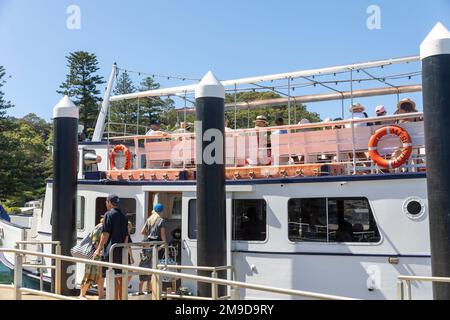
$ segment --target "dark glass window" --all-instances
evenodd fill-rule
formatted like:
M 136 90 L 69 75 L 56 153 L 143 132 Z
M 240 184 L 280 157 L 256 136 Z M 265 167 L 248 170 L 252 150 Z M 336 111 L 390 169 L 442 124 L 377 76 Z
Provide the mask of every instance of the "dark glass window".
M 380 237 L 379 232 L 374 218 L 370 208 L 368 200 L 364 198 L 330 198 L 328 201 L 329 237 L 329 242 L 380 242 Z
M 289 241 L 302 241 L 323 242 L 327 242 L 327 223 L 326 198 L 313 198 L 311 199 L 291 199 L 288 204 L 288 215 Z
M 291 199 L 288 206 L 289 240 L 297 242 L 298 241 L 341 242 L 368 242 L 375 243 L 380 241 L 380 235 L 372 212 L 367 198 L 320 198 L 318 199 Z
M 76 220 L 76 228 L 79 230 L 84 230 L 85 226 L 85 197 L 81 196 L 77 196 L 77 201 Z
M 120 202 L 119 207 L 122 211 L 127 217 L 129 222 L 132 224 L 132 229 L 130 234 L 135 234 L 136 230 L 136 199 L 132 198 L 120 198 Z M 106 197 L 100 197 L 96 199 L 96 224 L 98 224 L 100 220 L 101 215 L 105 214 L 107 210 L 106 205 Z
M 193 239 L 191 240 L 197 239 L 197 224 L 196 205 L 196 199 L 191 199 L 188 204 L 189 208 L 188 209 L 188 235 L 189 239 Z
M 264 241 L 266 238 L 266 201 L 258 199 L 256 200 L 233 200 L 233 240 L 248 241 Z M 197 226 L 196 203 L 196 199 L 189 200 L 188 221 L 188 237 L 191 239 L 197 239 Z
M 264 241 L 266 238 L 266 202 L 261 199 L 254 199 L 250 200 L 233 200 L 233 240 L 252 241 Z

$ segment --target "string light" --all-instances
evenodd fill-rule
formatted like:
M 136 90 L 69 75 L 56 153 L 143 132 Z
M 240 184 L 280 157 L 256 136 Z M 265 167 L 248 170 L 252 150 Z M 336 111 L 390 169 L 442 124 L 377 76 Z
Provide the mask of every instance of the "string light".
M 200 81 L 201 79 L 182 76 L 163 75 L 157 74 L 152 73 L 152 74 L 139 71 L 136 71 L 127 69 L 117 68 L 118 72 L 121 71 L 129 73 L 139 74 L 137 75 L 141 76 L 143 75 L 150 76 L 153 78 L 165 78 L 168 80 L 179 80 L 184 81 L 188 80 L 195 81 Z

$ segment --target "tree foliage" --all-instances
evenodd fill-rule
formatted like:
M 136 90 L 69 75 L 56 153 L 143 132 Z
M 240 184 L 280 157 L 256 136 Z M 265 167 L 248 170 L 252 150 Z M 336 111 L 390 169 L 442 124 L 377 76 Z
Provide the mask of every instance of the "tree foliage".
M 0 134 L 0 200 L 7 200 L 7 206 L 22 206 L 25 201 L 36 199 L 42 197 L 45 191 L 45 180 L 51 175 L 52 167 L 51 154 L 48 148 L 51 130 L 51 125 L 34 114 L 29 114 L 20 119 L 7 116 L 7 109 L 12 108 L 12 103 L 4 99 L 4 92 L 1 90 L 5 82 L 4 78 L 6 73 L 3 67 L 0 67 L 0 123 L 1 127 Z
M 0 66 L 0 120 L 4 118 L 5 118 L 7 110 L 8 109 L 12 107 L 12 105 L 10 101 L 6 101 L 4 97 L 4 92 L 2 91 L 2 87 L 5 85 L 6 81 L 5 76 L 6 78 L 6 71 L 3 66 Z
M 252 109 L 238 109 L 236 113 L 236 129 L 254 127 L 254 121 L 259 114 L 265 116 L 268 122 L 268 126 L 275 126 L 275 120 L 280 117 L 284 119 L 284 123 L 288 125 L 289 114 L 287 104 L 277 107 L 272 107 Z M 238 92 L 236 95 L 236 100 L 234 94 L 226 94 L 225 101 L 228 104 L 232 104 L 235 102 L 248 102 L 258 100 L 263 100 L 281 98 L 279 94 L 270 91 L 256 92 L 250 91 L 248 92 Z M 311 122 L 317 122 L 321 120 L 318 114 L 307 111 L 306 106 L 300 103 L 296 103 L 295 101 L 291 101 L 291 112 L 290 116 L 291 120 L 291 124 L 295 124 L 304 118 L 309 120 Z M 226 118 L 229 124 L 229 127 L 234 128 L 234 110 L 228 110 L 226 113 Z
M 99 110 L 99 103 L 103 100 L 99 97 L 100 91 L 97 86 L 104 84 L 105 82 L 102 77 L 96 74 L 99 69 L 96 55 L 85 51 L 78 51 L 69 54 L 67 57 L 69 72 L 66 77 L 66 79 L 60 86 L 60 90 L 57 90 L 58 93 L 68 95 L 80 109 L 80 116 L 79 121 L 84 127 L 84 132 L 87 134 L 92 131 L 95 126 L 95 122 L 97 118 Z

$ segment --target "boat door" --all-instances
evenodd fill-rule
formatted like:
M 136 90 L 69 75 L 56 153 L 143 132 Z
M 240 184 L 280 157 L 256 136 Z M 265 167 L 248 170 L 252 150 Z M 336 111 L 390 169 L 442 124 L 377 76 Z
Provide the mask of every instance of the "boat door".
M 181 243 L 182 251 L 182 265 L 191 266 L 197 266 L 197 227 L 196 204 L 196 192 L 184 192 L 182 199 L 182 245 Z M 231 219 L 232 197 L 232 192 L 226 192 L 226 208 L 227 248 L 227 265 L 232 265 L 231 246 Z M 194 293 L 196 293 L 196 283 L 192 281 L 184 281 L 183 285 L 189 288 Z M 196 270 L 184 270 L 183 272 L 194 274 L 196 274 Z M 228 278 L 230 279 L 231 275 L 229 272 Z

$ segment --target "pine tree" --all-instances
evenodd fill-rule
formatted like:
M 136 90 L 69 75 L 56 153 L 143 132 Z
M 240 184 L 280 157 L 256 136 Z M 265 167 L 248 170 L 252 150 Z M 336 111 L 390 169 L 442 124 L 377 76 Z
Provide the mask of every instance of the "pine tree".
M 4 85 L 6 82 L 6 80 L 4 79 L 6 75 L 6 71 L 3 66 L 0 66 L 0 119 L 4 119 L 6 115 L 7 109 L 13 107 L 13 106 L 10 101 L 6 101 L 4 98 L 4 93 L 1 89 Z
M 149 97 L 144 99 L 140 99 L 140 123 L 143 125 L 149 126 L 151 121 L 156 120 L 162 121 L 161 114 L 164 112 L 166 104 L 173 100 L 164 101 L 159 97 Z M 160 88 L 160 84 L 154 81 L 154 78 L 150 77 L 145 77 L 140 85 L 139 91 L 156 90 Z
M 60 89 L 56 91 L 61 94 L 68 95 L 80 109 L 80 116 L 79 120 L 80 124 L 84 125 L 84 131 L 85 133 L 92 130 L 95 126 L 95 122 L 99 111 L 99 103 L 103 100 L 99 97 L 100 91 L 97 87 L 105 83 L 102 77 L 96 74 L 99 69 L 96 55 L 83 51 L 78 51 L 69 54 L 67 57 L 69 72 L 66 77 L 66 81 L 61 84 Z
M 135 100 L 121 100 L 123 101 L 112 102 L 110 108 L 110 119 L 111 123 L 109 128 L 112 132 L 125 134 L 129 133 L 136 134 L 136 127 L 134 126 L 137 122 L 137 104 Z M 115 95 L 119 95 L 132 93 L 136 91 L 136 88 L 133 83 L 128 73 L 125 70 L 118 78 L 117 83 L 113 92 Z M 128 125 L 127 126 L 126 133 L 124 124 Z

